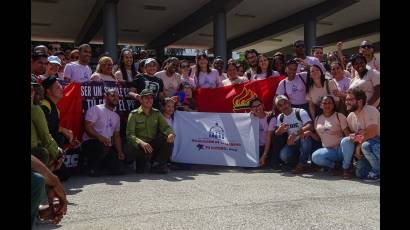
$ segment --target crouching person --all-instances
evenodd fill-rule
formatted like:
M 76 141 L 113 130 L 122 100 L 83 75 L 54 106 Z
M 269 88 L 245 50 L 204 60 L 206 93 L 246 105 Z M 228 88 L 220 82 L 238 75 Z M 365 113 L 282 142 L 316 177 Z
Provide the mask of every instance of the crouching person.
M 343 150 L 344 154 L 354 155 L 357 160 L 356 169 L 356 177 L 363 179 L 367 179 L 367 181 L 375 182 L 379 181 L 380 175 L 380 114 L 376 107 L 366 104 L 367 98 L 365 92 L 360 89 L 355 88 L 347 90 L 346 103 L 347 109 L 351 111 L 347 118 L 347 122 L 350 129 L 353 133 L 341 140 L 342 152 Z
M 126 130 L 127 140 L 131 147 L 131 152 L 135 154 L 136 158 L 136 173 L 143 173 L 151 168 L 152 172 L 165 174 L 169 172 L 169 169 L 167 165 L 167 161 L 171 154 L 171 145 L 174 141 L 175 135 L 172 129 L 161 114 L 157 109 L 152 108 L 153 102 L 153 92 L 149 89 L 144 89 L 140 94 L 141 98 L 140 100 L 141 106 L 137 109 L 132 111 L 129 116 Z
M 275 104 L 281 113 L 278 117 L 277 122 L 277 128 L 275 132 L 276 136 L 287 134 L 288 135 L 286 144 L 280 151 L 280 159 L 287 164 L 295 160 L 299 163 L 296 166 L 292 171 L 292 173 L 297 174 L 304 172 L 309 157 L 312 152 L 313 141 L 311 136 L 313 128 L 312 122 L 308 114 L 304 109 L 292 108 L 288 98 L 283 95 L 278 95 L 275 100 Z
M 114 110 L 119 102 L 119 97 L 118 92 L 114 89 L 110 89 L 105 93 L 104 104 L 97 105 L 92 107 L 87 111 L 85 119 L 85 132 L 83 136 L 82 152 L 87 160 L 88 175 L 93 176 L 97 176 L 101 175 L 103 171 L 107 171 L 112 174 L 124 174 L 123 164 L 124 156 L 122 149 L 120 134 L 120 117 Z M 112 139 L 114 139 L 114 143 L 112 143 Z

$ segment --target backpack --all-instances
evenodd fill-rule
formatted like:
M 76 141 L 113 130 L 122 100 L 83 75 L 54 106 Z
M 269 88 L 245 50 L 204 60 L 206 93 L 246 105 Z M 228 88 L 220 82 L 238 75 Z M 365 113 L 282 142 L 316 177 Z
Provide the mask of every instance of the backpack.
M 300 108 L 295 108 L 295 111 L 297 120 L 303 123 L 303 122 L 300 115 Z M 279 120 L 282 124 L 283 123 L 284 117 L 284 113 L 281 113 L 279 116 Z
M 269 124 L 273 117 L 274 119 L 275 115 L 271 110 L 269 113 L 268 111 L 267 120 L 268 125 Z
M 284 95 L 289 98 L 289 97 L 286 91 L 286 79 L 284 79 Z M 298 75 L 299 77 L 302 81 L 305 86 L 306 89 L 308 89 L 308 88 L 307 84 L 300 75 L 299 73 Z

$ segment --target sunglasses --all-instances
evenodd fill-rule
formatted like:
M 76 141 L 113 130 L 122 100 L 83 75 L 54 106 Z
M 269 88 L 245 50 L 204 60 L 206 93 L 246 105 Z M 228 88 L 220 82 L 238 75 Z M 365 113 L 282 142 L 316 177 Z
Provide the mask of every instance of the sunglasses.
M 371 45 L 363 45 L 359 47 L 364 48 L 366 48 L 369 49 L 374 47 Z

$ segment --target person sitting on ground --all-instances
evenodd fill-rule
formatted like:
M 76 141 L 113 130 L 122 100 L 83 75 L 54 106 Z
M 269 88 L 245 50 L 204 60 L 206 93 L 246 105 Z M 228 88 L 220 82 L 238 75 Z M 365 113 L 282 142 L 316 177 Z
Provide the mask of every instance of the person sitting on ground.
M 97 82 L 107 81 L 116 82 L 117 80 L 112 72 L 113 66 L 113 62 L 111 58 L 106 56 L 104 56 L 100 58 L 95 72 L 91 75 L 90 81 L 99 81 Z
M 358 88 L 362 90 L 366 93 L 367 100 L 367 104 L 371 105 L 377 108 L 380 102 L 380 74 L 377 70 L 371 69 L 366 69 L 366 59 L 363 55 L 357 54 L 352 54 L 351 60 L 353 67 L 357 72 L 357 74 L 352 80 L 349 89 Z
M 263 80 L 269 77 L 273 77 L 280 76 L 280 74 L 276 71 L 273 70 L 270 62 L 265 54 L 260 54 L 258 57 L 258 62 L 256 74 L 252 78 L 251 76 L 251 80 Z
M 57 77 L 58 77 L 58 73 L 60 68 L 61 68 L 61 60 L 56 56 L 50 56 L 47 58 L 48 62 L 46 66 L 46 70 L 44 74 L 40 76 L 40 80 L 42 81 L 47 78 L 52 76 Z
M 325 76 L 320 67 L 314 64 L 310 68 L 308 74 L 308 78 L 307 76 L 308 81 L 307 83 L 309 90 L 306 96 L 306 100 L 308 101 L 309 105 L 309 112 L 313 121 L 320 112 L 321 114 L 321 100 L 324 96 L 328 95 L 332 95 L 332 94 L 337 88 L 336 83 L 325 78 Z M 338 108 L 339 98 L 335 97 L 336 104 L 336 108 Z
M 243 82 L 247 82 L 249 80 L 245 77 L 239 76 L 238 74 L 236 62 L 232 59 L 231 58 L 228 62 L 226 69 L 228 78 L 222 81 L 222 85 L 225 86 L 226 86 L 243 83 Z
M 155 73 L 155 76 L 161 79 L 163 83 L 164 87 L 164 96 L 167 97 L 171 97 L 177 92 L 179 85 L 181 81 L 181 77 L 179 73 L 176 72 L 178 68 L 179 64 L 179 60 L 175 57 L 171 57 L 166 60 L 167 64 L 164 66 L 164 70 Z
M 32 228 L 37 214 L 39 214 L 40 219 L 50 221 L 54 224 L 58 224 L 62 219 L 65 214 L 66 216 L 68 202 L 65 194 L 64 188 L 56 175 L 55 175 L 38 159 L 35 156 L 31 155 L 31 224 Z M 49 202 L 48 207 L 42 210 L 39 210 L 39 206 L 44 196 L 46 194 Z
M 130 144 L 132 151 L 136 157 L 136 173 L 144 173 L 149 166 L 152 172 L 159 173 L 168 173 L 169 169 L 167 165 L 167 162 L 171 154 L 171 145 L 169 144 L 174 143 L 175 135 L 172 129 L 158 110 L 153 108 L 153 104 L 154 92 L 149 89 L 145 89 L 140 93 L 141 99 L 141 106 L 137 109 L 133 110 L 129 115 L 126 132 L 128 143 Z
M 129 96 L 137 101 L 137 107 L 140 103 L 140 97 L 139 93 L 140 93 L 145 89 L 149 89 L 153 92 L 154 98 L 153 107 L 158 110 L 161 108 L 160 101 L 165 98 L 163 81 L 159 78 L 154 75 L 157 71 L 158 63 L 154 58 L 150 58 L 145 60 L 145 73 L 137 75 L 136 77 L 130 85 Z
M 292 163 L 293 159 L 298 158 L 296 166 L 291 173 L 298 174 L 303 172 L 307 164 L 308 159 L 312 152 L 312 148 L 313 142 L 311 137 L 313 128 L 312 122 L 308 114 L 304 109 L 292 108 L 289 99 L 283 95 L 278 95 L 275 100 L 276 107 L 278 108 L 281 113 L 278 117 L 277 122 L 277 127 L 275 133 L 275 135 L 279 136 L 284 134 L 288 134 L 286 145 L 280 150 L 280 159 L 287 164 Z
M 79 57 L 78 61 L 74 61 L 70 63 L 67 64 L 64 70 L 64 79 L 69 81 L 78 83 L 87 82 L 90 80 L 92 74 L 92 70 L 91 69 L 88 65 L 90 61 L 92 53 L 91 48 L 91 46 L 87 44 L 83 44 L 79 46 Z
M 351 111 L 347 118 L 347 123 L 351 132 L 349 136 L 342 139 L 341 143 L 343 155 L 354 155 L 357 160 L 356 171 L 356 176 L 359 178 L 366 179 L 369 181 L 379 181 L 380 175 L 380 112 L 374 107 L 366 104 L 367 97 L 364 91 L 357 88 L 347 90 L 346 103 L 348 111 Z
M 345 115 L 336 111 L 336 103 L 332 96 L 325 96 L 321 101 L 321 105 L 323 113 L 316 117 L 315 122 L 315 129 L 320 137 L 322 144 L 322 148 L 321 148 L 312 153 L 312 160 L 315 164 L 329 168 L 332 174 L 336 176 L 337 172 L 336 163 L 341 161 L 343 170 L 343 178 L 347 179 L 351 178 L 350 169 L 352 162 L 352 155 L 344 156 L 340 144 L 342 138 L 349 135 L 350 133 Z
M 206 53 L 201 53 L 196 56 L 196 67 L 193 76 L 196 82 L 197 87 L 200 88 L 215 88 L 223 86 L 220 80 L 218 70 L 210 68 L 210 65 L 208 57 Z
M 249 103 L 251 110 L 250 114 L 259 119 L 259 151 L 260 157 L 259 166 L 267 166 L 270 156 L 269 157 L 270 150 L 269 152 L 271 141 L 267 139 L 269 138 L 268 132 L 274 132 L 276 125 L 276 118 L 272 116 L 273 115 L 265 111 L 264 110 L 264 106 L 261 100 L 257 97 L 252 99 Z
M 134 58 L 133 60 L 132 50 L 128 49 L 123 49 L 120 54 L 119 58 L 120 62 L 119 65 L 119 69 L 114 75 L 116 79 L 120 82 L 125 82 L 129 85 L 133 80 L 136 75 L 137 75 L 137 71 L 134 64 Z
M 294 59 L 290 59 L 286 64 L 286 78 L 280 81 L 277 88 L 276 95 L 285 95 L 290 101 L 292 108 L 302 108 L 306 111 L 310 110 L 309 109 L 308 104 L 306 99 L 306 95 L 308 90 L 307 84 L 307 72 L 304 72 L 296 74 L 298 63 Z
M 217 70 L 219 75 L 218 75 L 220 83 L 221 82 L 226 79 L 227 79 L 227 74 L 223 72 L 224 64 L 224 59 L 223 61 L 222 57 L 218 56 L 214 59 L 213 66 L 213 68 Z
M 195 79 L 191 76 L 190 75 L 190 65 L 188 61 L 186 60 L 182 60 L 180 63 L 180 69 L 179 67 L 181 78 L 181 83 L 188 82 L 191 86 L 191 88 L 196 88 L 196 86 Z
M 120 117 L 114 110 L 118 104 L 119 100 L 118 92 L 113 87 L 105 92 L 104 104 L 96 105 L 88 109 L 85 118 L 85 132 L 83 135 L 83 143 L 81 144 L 82 152 L 87 159 L 88 173 L 91 176 L 100 176 L 104 170 L 108 170 L 112 174 L 123 174 L 122 160 L 126 157 L 123 155 L 120 133 Z

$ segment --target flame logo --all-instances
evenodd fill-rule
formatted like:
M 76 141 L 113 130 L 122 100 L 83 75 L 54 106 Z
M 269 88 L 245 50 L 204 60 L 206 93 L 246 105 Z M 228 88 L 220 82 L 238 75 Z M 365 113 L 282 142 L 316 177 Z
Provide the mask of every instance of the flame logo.
M 257 94 L 251 90 L 244 87 L 243 86 L 242 92 L 234 97 L 232 100 L 233 108 L 233 109 L 236 113 L 239 110 L 248 109 L 249 107 L 249 102 L 252 98 L 257 97 Z

